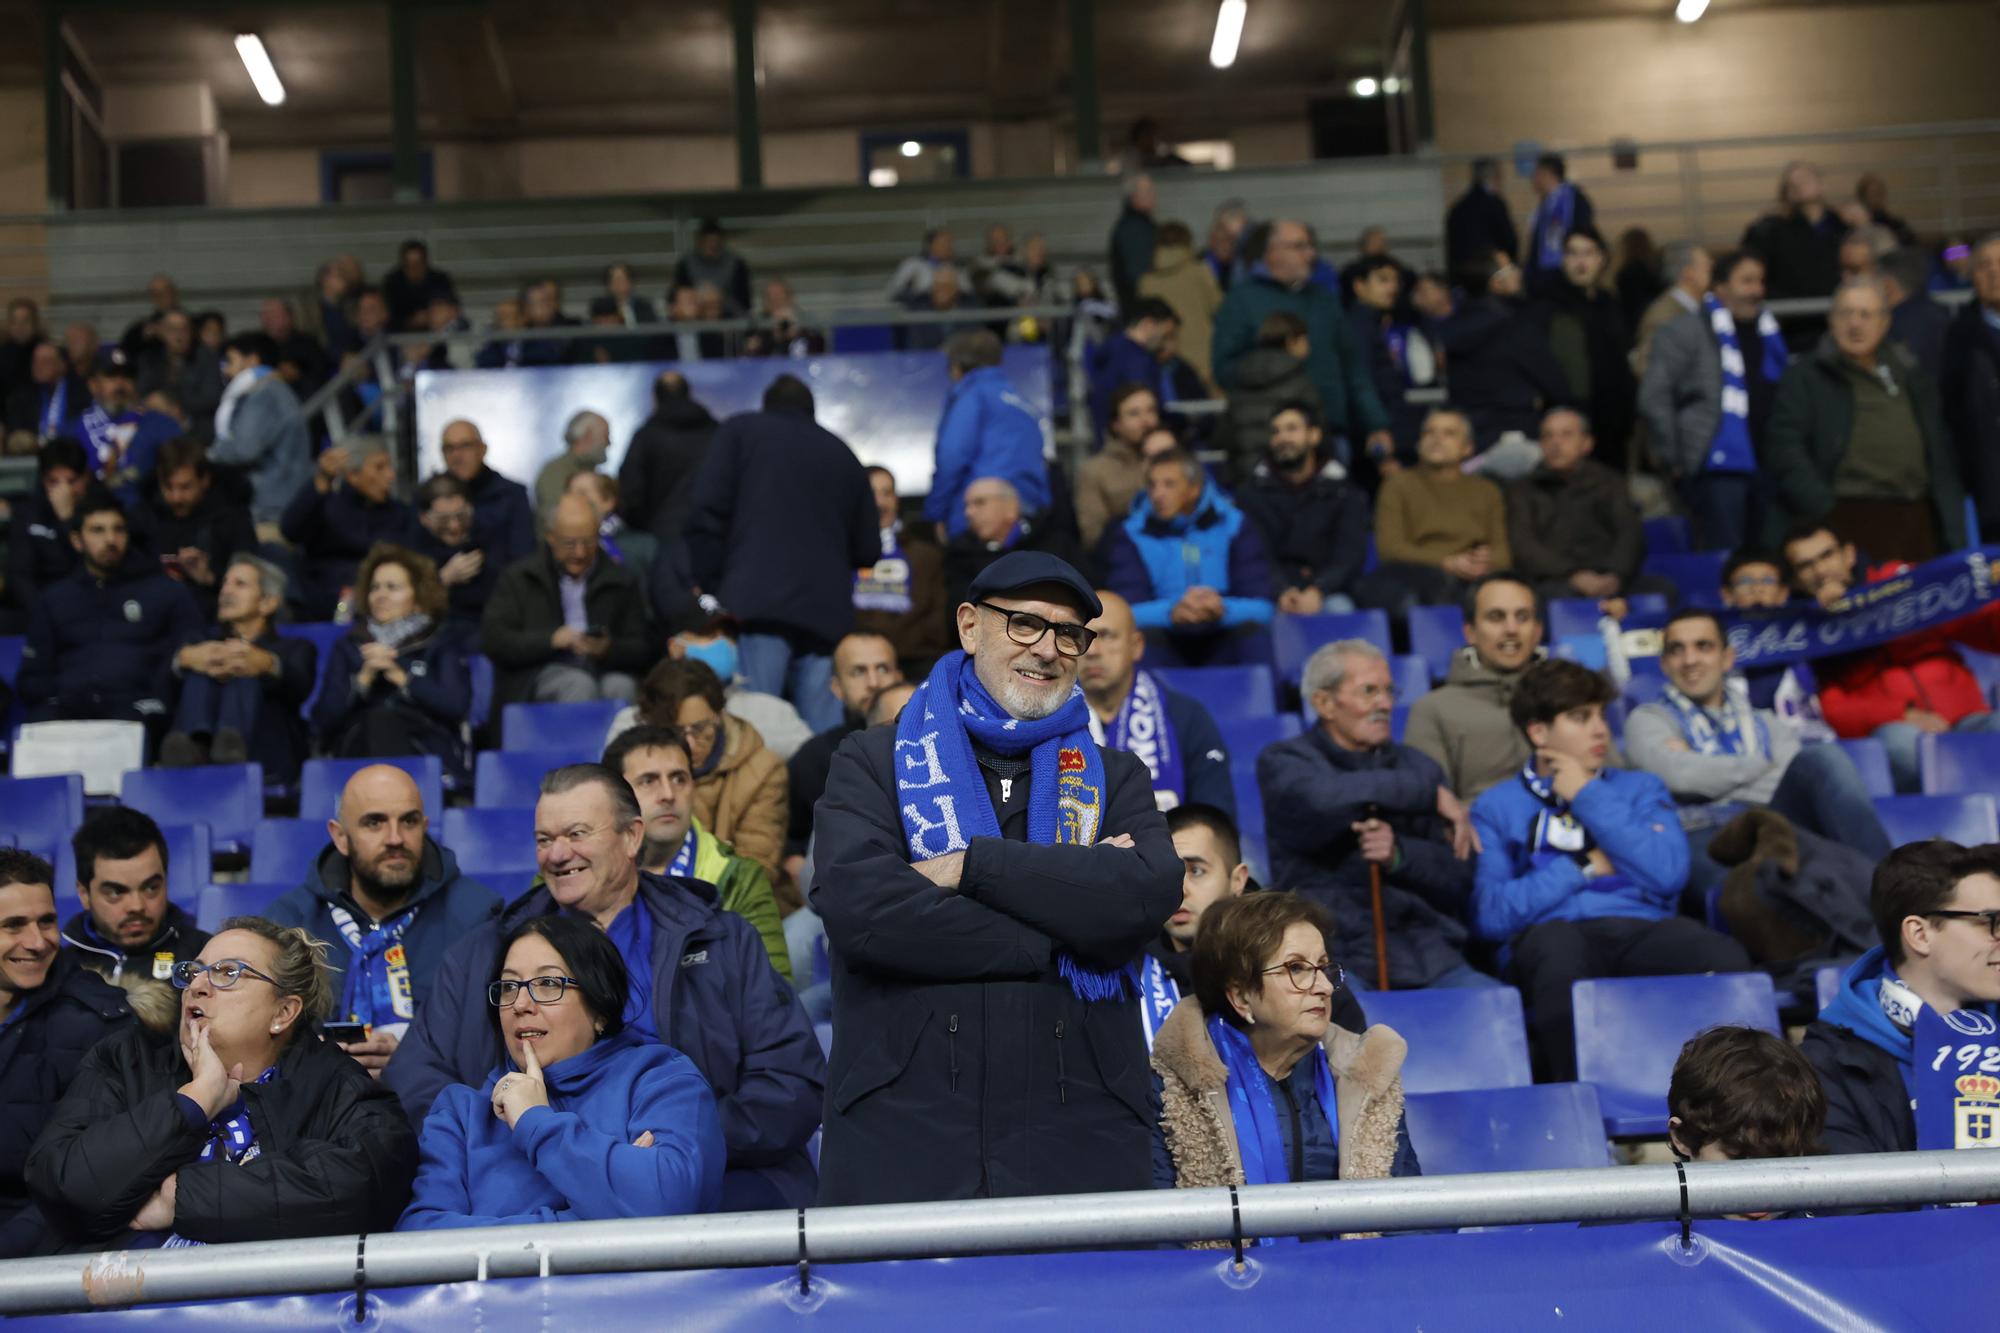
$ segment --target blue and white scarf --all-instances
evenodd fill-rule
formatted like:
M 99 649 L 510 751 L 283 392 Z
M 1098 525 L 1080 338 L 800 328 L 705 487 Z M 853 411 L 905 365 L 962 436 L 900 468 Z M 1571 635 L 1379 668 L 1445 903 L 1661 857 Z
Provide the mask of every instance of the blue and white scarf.
M 1725 756 L 1769 759 L 1772 752 L 1768 725 L 1752 706 L 1747 682 L 1738 677 L 1728 677 L 1724 684 L 1724 697 L 1719 714 L 1702 707 L 1670 683 L 1663 689 L 1661 699 L 1675 714 L 1681 728 L 1683 739 L 1693 754 L 1711 757 Z
M 1575 187 L 1564 181 L 1538 203 L 1530 228 L 1531 242 L 1535 247 L 1536 268 L 1555 271 L 1561 267 L 1565 243 L 1573 223 L 1576 194 Z
M 37 438 L 39 442 L 45 442 L 61 434 L 64 421 L 67 414 L 67 397 L 68 379 L 64 377 L 58 379 L 49 393 L 46 405 L 42 411 Z
M 1139 984 L 1142 1027 L 1148 1050 L 1153 1048 L 1158 1032 L 1182 996 L 1177 982 L 1156 957 L 1149 953 L 1141 958 L 1139 973 Z
M 1260 1065 L 1247 1035 L 1217 1015 L 1206 1019 L 1207 1032 L 1227 1070 L 1227 1094 L 1246 1185 L 1292 1183 L 1269 1078 Z M 1324 1051 L 1317 1046 L 1303 1058 L 1312 1061 L 1316 1094 L 1331 1133 L 1338 1141 L 1338 1117 L 1335 1085 Z M 1259 1245 L 1273 1243 L 1269 1237 L 1258 1241 Z
M 350 1020 L 368 1025 L 371 1029 L 388 1028 L 398 1032 L 415 1017 L 410 970 L 401 940 L 420 910 L 414 905 L 395 918 L 393 925 L 374 924 L 365 932 L 352 914 L 338 905 L 329 907 L 329 914 L 347 943 L 350 955 L 344 975 L 342 1005 Z
M 856 572 L 852 600 L 855 609 L 906 615 L 913 607 L 910 565 L 900 548 L 897 525 L 881 529 L 881 556 L 875 564 Z
M 1529 839 L 1531 869 L 1538 869 L 1558 859 L 1567 860 L 1581 865 L 1596 844 L 1593 835 L 1571 812 L 1569 805 L 1556 797 L 1552 785 L 1538 773 L 1532 756 L 1520 773 L 1520 780 L 1544 807 L 1537 814 Z M 1598 887 L 1611 888 L 1628 882 L 1622 873 L 1614 870 L 1613 874 L 1599 877 L 1594 883 Z
M 1147 764 L 1159 809 L 1174 810 L 1186 800 L 1184 759 L 1167 706 L 1163 688 L 1152 674 L 1142 670 L 1134 673 L 1132 685 L 1122 706 L 1107 727 L 1092 711 L 1089 716 L 1092 737 L 1100 743 L 1133 754 Z
M 136 432 L 137 412 L 129 411 L 114 418 L 94 402 L 80 417 L 79 426 L 92 459 L 93 470 L 104 477 L 117 472 Z
M 698 840 L 692 821 L 681 845 L 666 868 L 665 873 L 670 876 L 688 878 L 697 878 L 695 871 L 698 849 Z
M 259 1155 L 258 1144 L 246 1101 L 239 1096 L 227 1116 L 210 1123 L 208 1137 L 197 1159 L 203 1162 L 215 1161 L 219 1158 L 233 1164 L 243 1164 L 253 1160 Z M 173 1232 L 160 1243 L 160 1249 L 204 1246 L 208 1243 L 189 1239 Z M 257 1085 L 267 1084 L 278 1076 L 278 1067 L 274 1064 L 253 1082 Z
M 1704 471 L 1720 473 L 1754 473 L 1758 467 L 1749 427 L 1750 400 L 1747 383 L 1747 369 L 1733 317 L 1711 292 L 1703 297 L 1703 307 L 1718 345 L 1722 378 L 1721 417 L 1705 458 Z M 1775 384 L 1789 364 L 1790 357 L 1774 315 L 1766 308 L 1758 316 L 1758 332 L 1762 347 L 1761 378 Z
M 1968 1007 L 1943 1015 L 1927 1004 L 1885 965 L 1877 993 L 1884 1013 L 1894 1025 L 1912 1033 L 1912 1059 L 1904 1069 L 1905 1086 L 1912 1099 L 1918 1151 L 2000 1147 L 2000 1027 L 1990 1006 Z
M 1002 833 L 973 750 L 974 741 L 1005 757 L 1031 753 L 1027 841 L 1035 844 L 1091 847 L 1101 839 L 1106 783 L 1102 756 L 1089 731 L 1089 710 L 1079 686 L 1049 718 L 1027 720 L 1011 717 L 979 682 L 970 656 L 956 650 L 940 659 L 898 720 L 894 756 L 900 814 L 912 863 L 966 850 L 972 837 L 999 838 Z M 1059 971 L 1083 1001 L 1121 1000 L 1137 992 L 1137 962 L 1109 971 L 1093 968 L 1063 952 L 1058 955 Z

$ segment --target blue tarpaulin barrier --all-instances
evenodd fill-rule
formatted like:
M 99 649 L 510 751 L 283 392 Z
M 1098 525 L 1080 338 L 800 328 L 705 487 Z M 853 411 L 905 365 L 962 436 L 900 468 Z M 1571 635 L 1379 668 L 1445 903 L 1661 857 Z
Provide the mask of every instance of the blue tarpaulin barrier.
M 1258 1249 L 1240 1277 L 1227 1251 L 1150 1250 L 816 1266 L 808 1296 L 791 1268 L 563 1276 L 368 1292 L 366 1321 L 355 1324 L 353 1294 L 274 1298 L 10 1320 L 7 1328 L 412 1330 L 646 1328 L 870 1330 L 949 1327 L 955 1333 L 1004 1328 L 1123 1330 L 1302 1328 L 1465 1330 L 1540 1328 L 1643 1330 L 1990 1329 L 1998 1323 L 1990 1264 L 2000 1237 L 2000 1209 L 1956 1208 L 1862 1217 L 1695 1223 L 1692 1249 L 1683 1252 L 1678 1225 L 1541 1226 L 1462 1235 L 1427 1235 Z

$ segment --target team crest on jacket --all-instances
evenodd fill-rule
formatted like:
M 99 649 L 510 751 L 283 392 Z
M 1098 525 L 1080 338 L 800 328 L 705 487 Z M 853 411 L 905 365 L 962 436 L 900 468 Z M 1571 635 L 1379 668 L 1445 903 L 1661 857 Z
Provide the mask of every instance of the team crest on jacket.
M 128 622 L 136 624 L 142 619 L 143 611 L 140 603 L 136 600 L 126 600 L 122 606 L 123 613 Z

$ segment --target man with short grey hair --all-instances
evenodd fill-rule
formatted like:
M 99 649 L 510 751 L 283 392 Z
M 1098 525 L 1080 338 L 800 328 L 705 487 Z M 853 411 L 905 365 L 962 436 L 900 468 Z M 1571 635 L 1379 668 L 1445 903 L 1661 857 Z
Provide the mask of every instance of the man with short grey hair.
M 1462 949 L 1469 935 L 1463 918 L 1474 880 L 1470 854 L 1478 849 L 1467 810 L 1446 785 L 1444 772 L 1431 757 L 1391 739 L 1395 692 L 1388 664 L 1377 645 L 1353 638 L 1322 646 L 1307 662 L 1302 689 L 1318 723 L 1310 733 L 1271 745 L 1258 759 L 1257 774 L 1265 811 L 1273 886 L 1315 898 L 1332 912 L 1341 928 L 1331 950 L 1353 983 L 1372 988 L 1382 983 L 1374 940 L 1378 931 L 1386 939 L 1387 983 L 1397 988 L 1490 986 L 1499 984 L 1467 961 Z M 1380 918 L 1376 917 L 1373 883 L 1380 877 Z
M 610 431 L 606 418 L 594 410 L 584 409 L 573 414 L 566 422 L 563 433 L 566 450 L 543 466 L 535 481 L 537 529 L 545 530 L 557 504 L 566 492 L 570 480 L 576 473 L 594 470 L 604 465 L 608 458 Z
M 1661 272 L 1670 278 L 1669 286 L 1644 311 L 1637 325 L 1630 359 L 1634 375 L 1643 376 L 1648 363 L 1653 338 L 1664 326 L 1683 315 L 1700 311 L 1704 297 L 1710 287 L 1713 264 L 1711 253 L 1699 244 L 1691 241 L 1676 241 L 1665 248 Z
M 172 666 L 181 686 L 172 729 L 162 741 L 159 763 L 164 767 L 259 762 L 269 780 L 288 783 L 296 778 L 309 744 L 300 711 L 315 682 L 317 653 L 311 641 L 279 637 L 275 624 L 283 616 L 286 576 L 274 563 L 246 552 L 232 557 L 218 586 L 217 622 L 204 640 L 179 648 Z
M 322 451 L 311 480 L 285 510 L 280 526 L 284 537 L 300 551 L 302 570 L 299 598 L 302 617 L 310 621 L 333 620 L 344 590 L 351 588 L 361 562 L 377 543 L 410 546 L 421 532 L 414 507 L 395 496 L 396 468 L 386 440 L 378 436 L 361 436 Z

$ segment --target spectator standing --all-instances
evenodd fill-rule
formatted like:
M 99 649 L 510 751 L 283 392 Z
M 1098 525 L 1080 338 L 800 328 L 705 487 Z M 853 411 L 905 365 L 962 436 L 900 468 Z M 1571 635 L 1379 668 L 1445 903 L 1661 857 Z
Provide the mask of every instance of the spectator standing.
M 411 544 L 420 533 L 415 508 L 394 496 L 395 468 L 386 440 L 364 436 L 352 443 L 331 446 L 320 455 L 310 483 L 302 488 L 284 513 L 280 531 L 300 552 L 303 575 L 298 597 L 306 620 L 331 621 L 349 598 L 359 564 L 378 543 Z
M 1209 397 L 1219 392 L 1212 376 L 1212 342 L 1214 319 L 1222 300 L 1222 289 L 1211 270 L 1193 251 L 1192 235 L 1185 223 L 1171 221 L 1159 227 L 1151 267 L 1136 283 L 1139 297 L 1163 300 L 1173 309 L 1178 325 L 1181 354 L 1200 376 Z
M 1691 242 L 1676 242 L 1667 246 L 1662 255 L 1662 272 L 1671 279 L 1648 303 L 1634 323 L 1633 345 L 1629 358 L 1634 376 L 1644 377 L 1653 340 L 1662 328 L 1684 315 L 1699 312 L 1711 287 L 1717 283 L 1713 258 L 1705 248 Z
M 1527 438 L 1547 408 L 1574 401 L 1565 373 L 1550 351 L 1547 336 L 1523 316 L 1521 302 L 1522 271 L 1502 257 L 1477 262 L 1457 275 L 1465 296 L 1438 326 L 1438 341 L 1445 358 L 1451 405 L 1464 413 L 1472 425 L 1483 468 L 1501 481 L 1525 474 L 1532 466 Z M 1494 445 L 1510 435 L 1521 437 L 1510 445 L 1512 460 L 1504 453 L 1485 457 Z
M 750 270 L 746 261 L 728 247 L 726 234 L 717 219 L 703 219 L 697 231 L 693 250 L 683 255 L 676 265 L 672 284 L 677 288 L 711 286 L 723 297 L 725 314 L 732 319 L 747 315 L 752 307 Z
M 740 620 L 743 673 L 753 690 L 789 697 L 809 724 L 822 729 L 838 721 L 839 709 L 828 688 L 832 645 L 853 626 L 853 570 L 873 563 L 880 553 L 879 518 L 865 470 L 842 440 L 815 422 L 811 391 L 794 376 L 780 375 L 766 389 L 761 412 L 739 414 L 723 424 L 696 477 L 695 506 L 685 530 L 694 582 Z
M 866 469 L 881 528 L 880 557 L 856 571 L 853 596 L 855 633 L 876 634 L 890 642 L 905 672 L 927 671 L 931 663 L 949 649 L 943 549 L 926 532 L 906 528 L 900 516 L 894 473 L 876 465 Z
M 1375 508 L 1375 543 L 1381 565 L 1370 579 L 1371 595 L 1403 616 L 1411 605 L 1448 605 L 1460 602 L 1474 581 L 1511 567 L 1513 559 L 1507 533 L 1507 512 L 1501 488 L 1489 479 L 1463 470 L 1474 449 L 1471 422 L 1461 411 L 1436 408 L 1426 416 L 1418 444 L 1418 467 L 1394 472 L 1384 478 Z
M 442 270 L 431 267 L 427 246 L 422 240 L 412 239 L 404 241 L 399 250 L 398 266 L 383 277 L 380 290 L 387 305 L 390 324 L 396 331 L 403 332 L 421 328 L 433 301 L 442 298 L 457 301 L 457 292 L 450 276 Z
M 1044 456 L 1046 438 L 1041 414 L 1021 394 L 1001 367 L 1002 349 L 998 336 L 984 328 L 960 330 L 947 340 L 945 350 L 951 381 L 937 433 L 933 476 L 923 515 L 941 528 L 944 539 L 956 537 L 965 530 L 964 493 L 974 481 L 992 476 L 1013 484 L 1024 505 L 1036 513 L 1047 509 L 1050 501 L 1048 466 Z
M 1905 220 L 1888 209 L 1888 186 L 1881 176 L 1873 172 L 1866 172 L 1856 179 L 1855 199 L 1863 208 L 1872 224 L 1885 228 L 1894 236 L 1897 244 L 1904 247 L 1915 247 L 1918 243 L 1916 235 Z
M 1432 758 L 1445 773 L 1447 786 L 1463 801 L 1469 801 L 1519 771 L 1531 754 L 1526 738 L 1511 721 L 1511 700 L 1522 674 L 1541 657 L 1543 626 L 1539 601 L 1530 585 L 1512 574 L 1498 572 L 1476 579 L 1463 601 L 1466 646 L 1454 656 L 1445 684 L 1415 701 L 1406 722 L 1405 743 Z
M 1146 649 L 1129 605 L 1120 595 L 1104 590 L 1096 593 L 1104 610 L 1088 624 L 1096 634 L 1079 667 L 1079 680 L 1091 712 L 1089 723 L 1092 736 L 1101 745 L 1138 755 L 1151 775 L 1156 802 L 1164 812 L 1190 803 L 1220 810 L 1234 820 L 1236 810 L 1226 747 L 1212 717 L 1199 701 L 1168 687 L 1159 677 L 1139 665 Z
M 616 261 L 606 267 L 603 274 L 604 295 L 610 299 L 611 307 L 621 326 L 629 328 L 660 322 L 658 312 L 649 299 L 638 294 L 631 265 L 622 261 Z
M 1123 314 L 1122 329 L 1099 344 L 1090 355 L 1089 365 L 1091 409 L 1100 433 L 1109 431 L 1111 400 L 1124 385 L 1139 384 L 1151 389 L 1160 402 L 1169 397 L 1165 376 L 1159 362 L 1159 352 L 1178 321 L 1171 305 L 1154 298 L 1135 298 L 1133 303 L 1120 307 Z
M 1144 383 L 1126 383 L 1114 389 L 1108 400 L 1108 420 L 1101 448 L 1078 465 L 1075 488 L 1075 508 L 1084 550 L 1095 550 L 1107 529 L 1128 515 L 1134 499 L 1144 488 L 1144 463 L 1140 448 L 1149 435 L 1161 428 L 1158 394 Z
M 1994 234 L 1973 247 L 1970 263 L 1975 296 L 1961 308 L 1951 322 L 1945 346 L 1942 388 L 1943 408 L 1983 533 L 2000 531 L 2000 234 Z
M 994 279 L 1006 267 L 1016 263 L 1015 249 L 1011 231 L 1006 225 L 996 223 L 986 229 L 983 254 L 968 267 L 972 292 L 981 303 L 990 306 L 1009 303 L 1001 300 L 994 286 Z
M 1764 306 L 1763 263 L 1752 253 L 1737 251 L 1723 255 L 1713 266 L 1714 291 L 1702 294 L 1699 309 L 1663 325 L 1656 334 L 1638 393 L 1654 458 L 1674 480 L 1691 516 L 1696 541 L 1701 549 L 1738 549 L 1756 536 L 1758 472 L 1777 388 L 1792 360 L 1776 319 Z
M 1787 370 L 1780 381 L 1766 435 L 1764 465 L 1778 497 L 1767 524 L 1776 536 L 1797 520 L 1823 520 L 1840 533 L 1868 533 L 1870 553 L 1878 559 L 1920 561 L 1964 545 L 1963 492 L 1957 464 L 1944 428 L 1937 386 L 1899 345 L 1888 341 L 1889 312 L 1881 281 L 1871 278 L 1843 284 L 1835 296 L 1829 336 Z
M 135 365 L 150 343 L 157 342 L 159 335 L 159 322 L 167 312 L 181 308 L 180 294 L 176 281 L 168 274 L 156 273 L 147 280 L 146 291 L 150 309 L 126 328 L 117 344 Z
M 650 532 L 661 545 L 678 542 L 692 505 L 695 478 L 718 425 L 707 408 L 693 398 L 684 375 L 671 370 L 662 372 L 653 383 L 654 411 L 633 434 L 619 469 L 620 512 L 629 526 Z
M 235 469 L 247 475 L 252 491 L 251 509 L 261 535 L 270 540 L 287 508 L 312 476 L 313 464 L 307 426 L 294 391 L 275 371 L 276 350 L 264 333 L 239 334 L 224 346 L 222 370 L 226 385 L 215 414 L 214 444 L 207 451 L 211 463 Z
M 1424 334 L 1407 318 L 1409 288 L 1404 282 L 1406 271 L 1392 256 L 1381 253 L 1362 257 L 1342 270 L 1348 334 L 1393 425 L 1392 430 L 1399 440 L 1410 433 L 1406 391 L 1416 383 L 1416 364 L 1435 363 Z
M 1538 296 L 1558 279 L 1563 269 L 1568 238 L 1581 229 L 1595 234 L 1594 208 L 1587 194 L 1567 180 L 1567 163 L 1560 155 L 1549 153 L 1538 157 L 1531 176 L 1531 184 L 1538 201 L 1527 228 L 1527 250 L 1523 264 L 1525 285 L 1530 294 Z
M 497 667 L 495 708 L 511 702 L 574 702 L 608 698 L 630 701 L 637 693 L 636 675 L 654 660 L 655 640 L 639 575 L 600 556 L 595 510 L 580 496 L 568 496 L 559 503 L 548 532 L 546 549 L 516 562 L 503 571 L 481 621 L 481 648 Z
M 1923 252 L 1912 247 L 1893 250 L 1881 257 L 1877 270 L 1890 308 L 1889 340 L 1903 348 L 1934 383 L 1942 379 L 1945 341 L 1951 318 L 1949 311 L 1928 294 L 1929 261 Z
M 369 550 L 355 577 L 356 618 L 350 632 L 333 642 L 312 717 L 314 731 L 327 753 L 344 758 L 434 754 L 448 771 L 462 776 L 468 770 L 462 734 L 471 710 L 470 672 L 461 643 L 445 626 L 447 599 L 435 567 L 426 557 L 384 542 Z
M 833 1087 L 863 1077 L 884 1032 L 908 1032 L 903 1057 L 867 1098 L 829 1102 L 822 1156 L 822 1205 L 1144 1188 L 1150 1176 L 1143 1041 L 1132 975 L 1144 947 L 1179 902 L 1181 872 L 1142 762 L 1093 742 L 1075 672 L 1093 637 L 1085 623 L 1103 611 L 1087 582 L 1061 560 L 1015 552 L 986 570 L 956 610 L 962 652 L 944 657 L 894 728 L 873 728 L 849 739 L 837 753 L 817 818 L 817 869 L 811 902 L 825 923 L 834 963 Z M 954 1024 L 908 1021 L 929 1012 L 958 1016 Z M 1073 1054 L 1085 1034 L 1092 1056 Z
M 169 442 L 161 451 L 156 472 L 157 485 L 129 515 L 133 532 L 141 547 L 158 555 L 163 572 L 186 584 L 205 620 L 214 618 L 220 574 L 237 553 L 253 553 L 259 541 L 248 511 L 214 491 L 210 465 L 200 443 L 187 436 Z
M 1560 269 L 1545 280 L 1535 316 L 1545 326 L 1550 350 L 1569 387 L 1569 402 L 1585 409 L 1602 448 L 1602 461 L 1616 473 L 1628 471 L 1627 447 L 1635 416 L 1636 387 L 1629 360 L 1631 337 L 1616 297 L 1607 289 L 1605 244 L 1594 230 L 1575 230 L 1564 242 Z
M 11 396 L 19 387 L 28 382 L 34 350 L 44 339 L 40 309 L 32 299 L 17 297 L 8 302 L 4 340 L 0 338 L 0 392 Z
M 88 383 L 92 400 L 76 421 L 76 430 L 91 457 L 92 470 L 128 504 L 136 500 L 145 484 L 150 483 L 160 447 L 183 432 L 179 421 L 138 404 L 131 361 L 120 348 L 111 348 L 102 353 Z
M 545 464 L 538 472 L 534 486 L 537 525 L 546 531 L 557 505 L 567 492 L 570 479 L 577 473 L 601 468 L 608 459 L 610 440 L 609 423 L 600 413 L 586 409 L 573 414 L 564 425 L 564 451 Z
M 1497 252 L 1515 260 L 1520 252 L 1519 236 L 1506 203 L 1498 188 L 1499 164 L 1493 158 L 1478 158 L 1471 165 L 1472 178 L 1464 194 L 1452 206 L 1446 217 L 1446 266 L 1454 273 L 1470 264 L 1489 260 Z
M 476 424 L 460 418 L 447 423 L 439 435 L 445 470 L 462 484 L 473 507 L 472 544 L 488 554 L 501 567 L 532 554 L 536 548 L 536 519 L 525 487 L 486 466 L 487 446 Z
M 797 307 L 791 284 L 784 279 L 775 278 L 765 281 L 763 323 L 745 338 L 742 355 L 800 358 L 822 355 L 829 350 L 829 341 L 824 331 L 806 325 Z M 1030 238 L 1031 250 L 1038 238 Z
M 1612 742 L 1602 709 L 1614 696 L 1608 681 L 1576 663 L 1549 660 L 1524 674 L 1508 708 L 1533 751 L 1516 782 L 1501 782 L 1473 802 L 1472 817 L 1480 847 L 1473 897 L 1472 921 L 1479 937 L 1499 947 L 1504 973 L 1521 987 L 1530 1014 L 1539 1069 L 1550 1081 L 1571 1081 L 1576 1074 L 1571 987 L 1576 980 L 1608 976 L 1653 976 L 1751 969 L 1742 944 L 1674 913 L 1688 872 L 1688 847 L 1666 786 L 1653 774 L 1607 767 Z
M 1837 214 L 1826 205 L 1822 175 L 1812 162 L 1795 161 L 1785 165 L 1780 178 L 1777 209 L 1752 223 L 1743 234 L 1742 247 L 1759 256 L 1765 265 L 1767 290 L 1773 299 L 1818 298 L 1831 295 L 1840 279 L 1839 250 L 1846 227 Z M 1796 354 L 1810 351 L 1826 324 L 1818 317 L 1794 317 L 1784 321 L 1788 343 Z
M 418 487 L 416 506 L 420 531 L 415 534 L 411 549 L 432 563 L 446 592 L 445 631 L 465 645 L 475 642 L 484 608 L 491 601 L 504 561 L 474 545 L 475 512 L 463 483 L 449 473 L 440 473 Z
M 925 231 L 919 252 L 901 261 L 885 289 L 885 298 L 889 303 L 911 308 L 923 308 L 929 306 L 939 273 L 950 272 L 964 288 L 963 276 L 955 260 L 954 236 L 948 228 L 938 227 Z
M 302 399 L 318 389 L 328 378 L 329 364 L 327 351 L 317 339 L 299 328 L 291 302 L 274 296 L 265 300 L 260 307 L 259 327 L 277 349 L 275 364 L 278 372 Z
M 1590 423 L 1575 409 L 1557 408 L 1543 418 L 1540 440 L 1543 462 L 1526 478 L 1510 483 L 1507 492 L 1509 544 L 1514 572 L 1535 584 L 1542 598 L 1585 597 L 1604 602 L 1624 598 L 1642 583 L 1640 568 L 1645 556 L 1645 532 L 1623 475 L 1591 457 L 1595 442 Z
M 1218 205 L 1213 216 L 1205 247 L 1200 257 L 1215 278 L 1219 289 L 1227 293 L 1242 269 L 1241 245 L 1248 222 L 1247 211 L 1241 199 L 1229 199 Z
M 966 530 L 946 545 L 943 562 L 947 602 L 954 606 L 965 600 L 971 585 L 984 570 L 1012 551 L 1040 551 L 1075 565 L 1083 560 L 1075 541 L 1040 513 L 1024 514 L 1018 493 L 1009 482 L 996 478 L 984 478 L 974 482 L 965 493 Z
M 179 648 L 172 663 L 181 683 L 171 730 L 162 741 L 158 762 L 164 767 L 258 762 L 269 780 L 288 783 L 296 779 L 309 746 L 301 711 L 318 678 L 318 652 L 311 641 L 278 636 L 275 626 L 284 606 L 286 574 L 272 563 L 244 550 L 230 559 L 220 582 L 214 624 L 200 640 Z
M 75 439 L 64 437 L 44 443 L 37 452 L 37 482 L 30 494 L 12 503 L 5 590 L 17 624 L 24 624 L 37 605 L 43 590 L 72 571 L 78 563 L 77 547 L 71 538 L 78 502 L 98 486 L 92 476 L 84 447 Z
M 62 942 L 75 951 L 77 960 L 115 984 L 127 975 L 164 986 L 171 982 L 174 962 L 196 957 L 208 938 L 188 912 L 168 898 L 167 845 L 159 827 L 147 815 L 125 806 L 92 809 L 71 839 L 76 871 L 76 892 L 82 908 L 63 925 Z
M 1277 612 L 1308 615 L 1353 609 L 1366 560 L 1369 517 L 1366 495 L 1348 480 L 1340 464 L 1323 456 L 1323 434 L 1314 408 L 1308 403 L 1282 404 L 1269 422 L 1270 442 L 1266 459 L 1238 491 L 1238 504 L 1259 530 L 1271 562 L 1273 595 Z
M 1157 204 L 1157 191 L 1151 176 L 1140 170 L 1130 175 L 1123 184 L 1123 202 L 1110 236 L 1108 251 L 1108 270 L 1114 295 L 1121 310 L 1133 309 L 1140 297 L 1139 282 L 1153 267 L 1158 228 L 1154 215 Z
M 1663 256 L 1648 231 L 1640 227 L 1629 227 L 1620 233 L 1608 270 L 1626 328 L 1635 331 L 1648 307 L 1663 294 L 1669 283 L 1663 267 Z
M 222 394 L 221 368 L 215 351 L 195 339 L 193 325 L 185 311 L 173 310 L 160 317 L 160 339 L 149 344 L 136 370 L 136 391 L 142 398 L 160 390 L 172 395 L 188 415 L 192 434 L 204 441 L 212 438 L 214 415 Z

